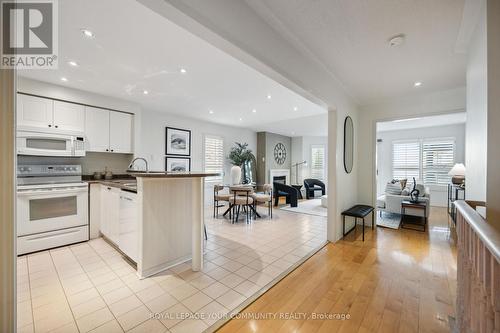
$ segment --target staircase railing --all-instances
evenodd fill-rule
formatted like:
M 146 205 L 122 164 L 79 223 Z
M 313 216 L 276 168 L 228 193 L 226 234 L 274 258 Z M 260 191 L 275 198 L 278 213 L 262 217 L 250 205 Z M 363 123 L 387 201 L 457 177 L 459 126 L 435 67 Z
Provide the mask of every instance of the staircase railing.
M 456 321 L 458 332 L 491 332 L 500 333 L 500 232 L 485 221 L 477 211 L 464 201 L 456 201 L 457 213 L 456 228 L 458 239 L 457 272 L 457 316 Z

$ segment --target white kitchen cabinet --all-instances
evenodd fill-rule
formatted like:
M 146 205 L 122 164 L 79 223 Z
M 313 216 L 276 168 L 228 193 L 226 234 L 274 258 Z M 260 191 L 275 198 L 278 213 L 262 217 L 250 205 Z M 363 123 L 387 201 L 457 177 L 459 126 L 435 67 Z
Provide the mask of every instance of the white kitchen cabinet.
M 53 100 L 44 98 L 21 94 L 17 94 L 17 125 L 18 129 L 27 130 L 37 130 L 41 129 L 46 130 L 51 130 L 53 125 Z
M 85 112 L 85 121 L 86 147 L 86 151 L 99 152 L 109 152 L 109 141 L 110 111 L 102 109 L 91 107 L 86 107 Z
M 84 125 L 85 119 L 85 111 L 84 106 L 77 104 L 66 102 L 58 101 L 54 101 L 53 114 L 53 125 L 54 129 L 61 131 L 68 132 L 74 132 L 83 133 L 85 129 Z
M 87 151 L 100 152 L 133 153 L 132 137 L 133 115 L 126 113 L 116 111 L 112 111 L 91 107 L 86 107 L 85 114 L 85 130 L 87 141 Z
M 120 196 L 119 230 L 119 249 L 131 259 L 136 262 L 138 261 L 138 244 L 139 240 L 138 227 L 138 206 L 137 195 L 138 194 L 122 190 Z
M 132 153 L 132 128 L 133 116 L 130 114 L 120 112 L 116 112 L 110 111 L 110 152 L 128 153 Z
M 120 194 L 121 190 L 118 188 L 101 185 L 101 219 L 100 223 L 101 233 L 114 243 L 119 247 L 119 226 Z

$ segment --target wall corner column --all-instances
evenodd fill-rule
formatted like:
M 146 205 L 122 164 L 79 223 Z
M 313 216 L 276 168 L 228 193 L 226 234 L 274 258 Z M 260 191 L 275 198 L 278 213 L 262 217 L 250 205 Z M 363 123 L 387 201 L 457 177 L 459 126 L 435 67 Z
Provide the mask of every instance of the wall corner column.
M 328 194 L 328 206 L 327 229 L 327 238 L 329 242 L 337 242 L 337 233 L 339 218 L 337 208 L 337 110 L 334 108 L 329 108 L 328 111 Z

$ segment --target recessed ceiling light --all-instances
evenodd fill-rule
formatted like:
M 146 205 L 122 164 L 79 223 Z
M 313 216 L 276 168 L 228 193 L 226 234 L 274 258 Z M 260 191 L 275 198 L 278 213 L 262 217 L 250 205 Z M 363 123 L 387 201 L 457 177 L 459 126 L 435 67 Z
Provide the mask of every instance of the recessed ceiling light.
M 61 81 L 66 82 L 69 80 L 65 77 L 61 77 Z
M 390 47 L 397 47 L 401 45 L 405 42 L 405 37 L 407 37 L 403 34 L 399 34 L 389 38 L 388 41 Z
M 255 113 L 258 111 L 255 109 L 253 109 L 252 112 Z
M 95 36 L 93 32 L 87 29 L 82 29 L 81 31 L 84 36 L 88 38 L 94 38 Z
M 209 110 L 209 114 L 214 114 L 214 111 L 213 110 Z
M 291 132 L 292 135 L 295 135 L 295 132 Z
M 418 81 L 414 83 L 414 87 L 420 87 L 422 84 L 423 83 Z
M 295 111 L 299 110 L 297 109 L 299 108 L 295 106 L 293 109 Z
M 149 91 L 145 90 L 143 90 L 143 94 L 145 95 L 148 95 L 149 93 Z
M 75 61 L 69 61 L 68 63 L 70 66 L 77 67 L 79 66 L 77 62 Z
M 240 118 L 239 117 L 239 121 L 242 121 L 244 119 Z
M 185 68 L 181 68 L 180 71 L 183 75 L 184 74 L 188 72 L 187 71 Z
M 267 95 L 267 99 L 271 99 L 273 97 L 271 95 Z

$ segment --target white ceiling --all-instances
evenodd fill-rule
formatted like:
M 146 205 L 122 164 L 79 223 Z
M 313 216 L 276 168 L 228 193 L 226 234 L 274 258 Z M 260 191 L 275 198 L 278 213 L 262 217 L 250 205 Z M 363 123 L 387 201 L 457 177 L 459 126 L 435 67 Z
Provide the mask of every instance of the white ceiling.
M 465 124 L 466 120 L 466 112 L 459 112 L 457 113 L 453 113 L 433 116 L 416 118 L 410 118 L 391 121 L 377 123 L 377 132 L 403 130 L 421 128 L 429 127 L 450 125 L 459 124 Z
M 286 121 L 326 113 L 324 109 L 314 104 L 174 24 L 133 0 L 73 0 L 59 2 L 59 69 L 20 71 L 21 76 L 124 99 L 139 103 L 145 109 L 168 112 L 222 124 L 245 127 L 260 130 L 272 123 L 282 124 Z M 84 38 L 81 32 L 82 27 L 91 30 L 96 36 L 92 39 Z M 299 120 L 294 131 L 297 135 L 304 135 Z M 273 132 L 290 135 L 290 126 Z M 75 61 L 79 64 L 77 68 L 70 66 L 67 61 Z M 185 68 L 188 73 L 180 74 L 180 68 Z M 63 83 L 60 77 L 65 77 L 69 80 Z M 150 94 L 144 95 L 143 90 L 147 90 Z
M 465 85 L 466 54 L 455 52 L 465 0 L 316 0 L 245 0 L 249 5 L 284 37 L 340 79 L 348 92 L 352 94 L 361 104 L 367 104 L 382 99 L 401 95 L 442 90 Z M 405 44 L 392 49 L 387 42 L 389 38 L 403 32 L 406 36 Z M 423 82 L 422 87 L 416 88 L 412 85 L 417 81 Z

